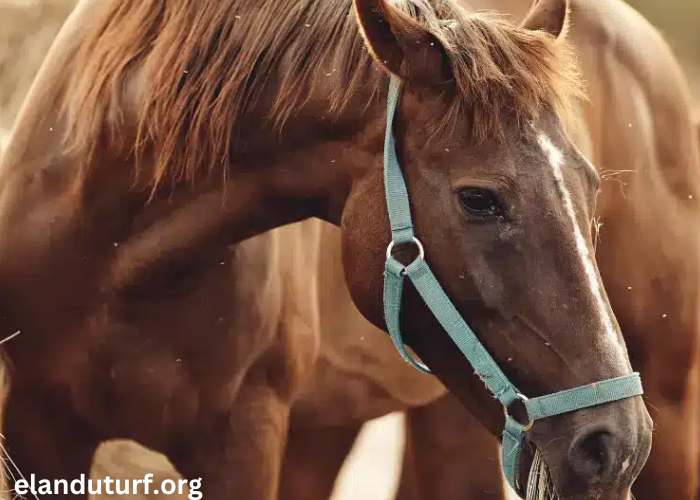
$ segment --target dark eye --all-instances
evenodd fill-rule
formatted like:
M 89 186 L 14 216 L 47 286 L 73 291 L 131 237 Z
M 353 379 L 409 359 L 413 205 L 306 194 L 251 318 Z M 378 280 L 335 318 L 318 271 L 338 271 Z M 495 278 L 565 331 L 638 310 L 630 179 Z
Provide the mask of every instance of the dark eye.
M 501 217 L 505 217 L 505 209 L 498 195 L 491 190 L 479 188 L 466 188 L 459 191 L 458 195 L 461 207 L 469 215 L 480 218 Z

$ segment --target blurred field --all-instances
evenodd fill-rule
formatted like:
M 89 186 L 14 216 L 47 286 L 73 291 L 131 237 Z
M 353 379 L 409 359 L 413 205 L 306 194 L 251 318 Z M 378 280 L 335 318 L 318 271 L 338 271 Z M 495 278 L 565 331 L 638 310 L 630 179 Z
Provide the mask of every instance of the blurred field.
M 73 5 L 73 0 L 0 0 L 0 149 L 5 131 L 10 128 L 28 88 L 50 44 Z M 365 428 L 357 445 L 341 474 L 333 500 L 390 500 L 395 489 L 403 437 L 401 433 L 400 415 L 391 415 L 371 423 Z M 700 0 L 628 0 L 630 4 L 641 11 L 663 32 L 682 61 L 693 84 L 694 97 L 700 102 Z M 93 477 L 106 476 L 139 479 L 149 472 L 154 474 L 156 483 L 168 478 L 177 478 L 176 474 L 164 457 L 143 450 L 127 442 L 114 442 L 100 448 L 93 470 Z M 177 498 L 177 496 L 152 495 L 148 498 Z

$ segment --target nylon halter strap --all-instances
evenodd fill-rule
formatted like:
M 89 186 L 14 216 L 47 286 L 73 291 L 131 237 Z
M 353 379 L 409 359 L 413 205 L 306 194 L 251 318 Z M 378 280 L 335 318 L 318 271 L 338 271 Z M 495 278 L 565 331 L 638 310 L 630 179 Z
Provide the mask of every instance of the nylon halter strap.
M 424 248 L 415 235 L 411 218 L 408 194 L 396 153 L 393 135 L 393 122 L 400 94 L 400 80 L 392 75 L 389 86 L 384 157 L 384 175 L 386 199 L 391 228 L 392 240 L 387 248 L 384 278 L 384 309 L 385 321 L 394 345 L 405 360 L 419 371 L 430 373 L 428 367 L 412 358 L 402 340 L 400 325 L 400 315 L 404 277 L 409 278 L 430 310 L 472 366 L 477 374 L 503 406 L 506 414 L 506 422 L 502 437 L 502 467 L 507 480 L 516 492 L 521 493 L 516 480 L 525 433 L 530 429 L 536 420 L 562 414 L 643 394 L 642 384 L 638 373 L 607 380 L 531 399 L 525 398 L 509 380 L 458 312 L 442 288 L 426 262 Z M 410 264 L 405 266 L 392 257 L 392 251 L 395 245 L 411 243 L 417 247 L 420 255 Z M 525 426 L 508 414 L 508 409 L 517 400 L 524 404 L 529 421 Z

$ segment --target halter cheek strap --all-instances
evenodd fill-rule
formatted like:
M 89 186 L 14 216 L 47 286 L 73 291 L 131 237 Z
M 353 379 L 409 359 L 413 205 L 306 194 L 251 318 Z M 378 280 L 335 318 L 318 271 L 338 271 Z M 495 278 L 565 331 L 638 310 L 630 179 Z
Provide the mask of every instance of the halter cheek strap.
M 397 157 L 393 133 L 393 124 L 400 93 L 400 80 L 392 75 L 390 82 L 387 107 L 387 122 L 384 153 L 384 170 L 385 192 L 392 237 L 387 249 L 384 277 L 384 317 L 392 340 L 398 351 L 407 362 L 420 371 L 430 373 L 429 368 L 412 357 L 403 343 L 400 326 L 400 316 L 404 278 L 408 277 L 430 310 L 472 366 L 476 373 L 506 410 L 506 421 L 502 437 L 502 463 L 503 471 L 509 483 L 518 494 L 522 494 L 516 480 L 525 433 L 530 429 L 536 420 L 541 419 L 640 395 L 643 391 L 639 374 L 635 373 L 531 399 L 525 398 L 509 380 L 458 312 L 426 262 L 424 248 L 414 233 L 407 190 Z M 392 257 L 394 245 L 414 243 L 420 254 L 411 264 L 405 266 Z M 521 401 L 525 406 L 529 422 L 523 425 L 509 415 L 507 411 L 515 401 Z

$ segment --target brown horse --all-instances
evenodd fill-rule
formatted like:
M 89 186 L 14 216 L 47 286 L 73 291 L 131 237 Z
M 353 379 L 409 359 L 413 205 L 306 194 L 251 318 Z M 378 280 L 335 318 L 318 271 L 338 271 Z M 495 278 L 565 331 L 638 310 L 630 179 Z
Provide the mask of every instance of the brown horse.
M 83 1 L 78 5 L 54 43 L 22 107 L 0 167 L 0 295 L 3 331 L 22 333 L 4 348 L 12 372 L 5 419 L 8 450 L 23 473 L 47 479 L 76 477 L 87 469 L 97 444 L 106 439 L 127 436 L 166 454 L 186 478 L 199 479 L 206 497 L 266 499 L 275 494 L 288 412 L 315 350 L 297 329 L 278 323 L 276 287 L 245 258 L 236 258 L 235 244 L 267 230 L 314 216 L 341 226 L 344 272 L 354 304 L 372 323 L 383 328 L 381 282 L 389 234 L 381 163 L 389 72 L 404 80 L 395 130 L 417 230 L 438 280 L 510 379 L 527 395 L 539 395 L 632 373 L 626 347 L 599 280 L 590 232 L 599 176 L 565 134 L 563 124 L 581 93 L 576 68 L 565 38 L 567 3 L 563 0 L 540 1 L 519 27 L 487 16 L 471 16 L 451 1 L 386 3 L 380 0 L 232 0 L 216 2 L 145 0 Z M 562 498 L 623 499 L 646 460 L 651 442 L 651 420 L 641 399 L 634 397 L 536 422 L 526 437 L 548 463 L 555 487 Z M 495 434 L 503 422 L 503 412 L 415 292 L 407 289 L 403 319 L 405 339 L 442 382 Z M 250 271 L 257 294 L 238 293 Z
M 692 107 L 685 76 L 664 40 L 650 24 L 626 4 L 617 0 L 572 0 L 570 37 L 580 56 L 584 78 L 589 84 L 591 99 L 572 133 L 579 148 L 599 167 L 603 181 L 596 214 L 600 225 L 596 256 L 610 301 L 622 327 L 634 366 L 640 367 L 655 428 L 651 457 L 632 490 L 637 500 L 695 499 L 698 486 L 698 370 L 699 228 L 696 205 L 700 183 L 700 115 L 696 115 L 695 132 L 689 111 Z M 468 416 L 457 417 L 456 404 L 445 402 L 408 412 L 409 445 L 399 497 L 403 500 L 419 498 L 461 499 L 502 498 L 501 491 L 493 492 L 501 477 L 494 466 L 472 476 L 464 472 L 477 463 L 488 465 L 498 459 L 496 446 Z M 524 4 L 517 0 L 467 0 L 473 8 L 492 9 L 511 14 L 516 22 L 526 14 Z

